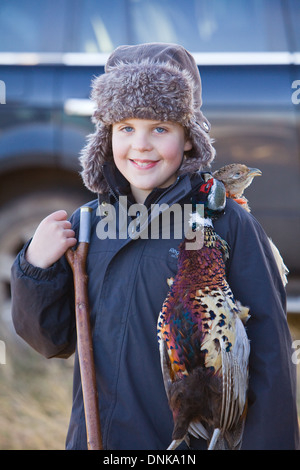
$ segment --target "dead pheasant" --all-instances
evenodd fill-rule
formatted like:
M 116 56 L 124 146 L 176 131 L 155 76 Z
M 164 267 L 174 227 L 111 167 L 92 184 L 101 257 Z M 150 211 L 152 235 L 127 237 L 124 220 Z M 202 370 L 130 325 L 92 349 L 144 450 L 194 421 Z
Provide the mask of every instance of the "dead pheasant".
M 258 168 L 248 168 L 246 165 L 234 163 L 225 166 L 214 172 L 213 176 L 220 181 L 222 181 L 225 187 L 227 197 L 232 198 L 249 212 L 250 210 L 247 199 L 243 195 L 245 189 L 251 184 L 254 177 L 263 174 Z M 269 237 L 269 242 L 281 276 L 284 287 L 287 283 L 287 276 L 289 272 L 278 249 Z
M 254 177 L 259 176 L 263 173 L 259 169 L 255 168 L 250 168 L 245 165 L 241 164 L 230 164 L 221 168 L 213 173 L 213 176 L 220 181 L 224 183 L 226 189 L 226 193 L 227 197 L 235 199 L 238 203 L 242 205 L 249 213 L 250 211 L 247 199 L 243 195 L 245 189 L 251 184 Z
M 211 219 L 202 217 L 196 212 L 191 222 L 199 230 L 203 231 L 204 239 L 202 248 L 195 250 L 186 249 L 186 238 L 179 247 L 178 270 L 176 277 L 172 281 L 169 293 L 164 303 L 158 319 L 158 333 L 162 371 L 167 394 L 174 421 L 173 440 L 168 449 L 176 449 L 183 440 L 188 438 L 188 434 L 206 439 L 209 449 L 240 449 L 247 406 L 249 343 L 242 320 L 248 318 L 248 308 L 241 306 L 235 299 L 225 277 L 225 259 L 229 253 L 226 242 L 219 237 L 214 230 Z

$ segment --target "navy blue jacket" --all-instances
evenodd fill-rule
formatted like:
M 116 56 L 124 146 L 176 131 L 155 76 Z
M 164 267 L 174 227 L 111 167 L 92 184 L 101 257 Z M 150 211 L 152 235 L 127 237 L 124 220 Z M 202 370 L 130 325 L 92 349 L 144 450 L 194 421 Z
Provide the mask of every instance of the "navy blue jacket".
M 89 296 L 104 448 L 112 450 L 154 450 L 165 449 L 170 444 L 173 424 L 163 384 L 156 331 L 157 318 L 168 290 L 166 279 L 176 274 L 178 247 L 180 241 L 171 237 L 167 239 L 113 239 L 101 240 L 97 237 L 97 225 L 100 219 L 97 210 L 102 198 L 88 203 L 93 209 L 92 235 L 88 257 Z M 214 222 L 217 233 L 226 240 L 230 247 L 230 257 L 227 268 L 229 284 L 237 300 L 250 307 L 251 318 L 246 326 L 251 343 L 249 398 L 249 407 L 242 449 L 296 449 L 298 445 L 298 423 L 297 419 L 295 367 L 292 362 L 291 338 L 288 328 L 285 309 L 285 292 L 266 235 L 256 219 L 232 200 L 228 200 L 224 214 Z M 86 435 L 80 375 L 76 347 L 73 282 L 71 271 L 64 257 L 48 269 L 33 268 L 25 259 L 26 245 L 16 259 L 12 269 L 12 316 L 17 333 L 35 349 L 47 357 L 68 357 L 75 352 L 73 404 L 66 449 L 86 449 Z M 147 203 L 156 201 L 170 205 L 188 203 L 200 178 L 185 175 L 164 192 L 154 190 Z M 191 448 L 206 448 L 205 441 L 192 439 Z M 121 190 L 114 185 L 111 203 L 119 210 L 116 194 Z M 77 210 L 71 218 L 74 230 L 78 232 L 79 214 Z

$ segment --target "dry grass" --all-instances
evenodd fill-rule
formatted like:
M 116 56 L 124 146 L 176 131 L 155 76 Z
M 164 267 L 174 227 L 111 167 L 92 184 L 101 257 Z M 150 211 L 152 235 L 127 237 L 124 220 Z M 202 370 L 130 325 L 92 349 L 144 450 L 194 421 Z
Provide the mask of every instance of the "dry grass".
M 64 360 L 54 359 L 48 360 L 42 357 L 22 342 L 16 338 L 12 338 L 10 341 L 6 341 L 7 350 L 6 355 L 7 365 L 0 365 L 0 450 L 64 450 L 72 401 L 72 387 L 73 359 Z M 294 339 L 300 339 L 300 331 L 299 320 L 295 323 L 295 317 L 290 321 L 291 331 Z M 298 409 L 300 412 L 300 365 L 298 365 Z
M 17 342 L 9 341 L 7 345 L 6 358 L 7 363 L 0 366 L 0 450 L 64 450 L 72 401 L 72 382 L 73 362 L 72 358 L 66 361 L 57 359 L 47 360 L 25 345 L 21 345 Z

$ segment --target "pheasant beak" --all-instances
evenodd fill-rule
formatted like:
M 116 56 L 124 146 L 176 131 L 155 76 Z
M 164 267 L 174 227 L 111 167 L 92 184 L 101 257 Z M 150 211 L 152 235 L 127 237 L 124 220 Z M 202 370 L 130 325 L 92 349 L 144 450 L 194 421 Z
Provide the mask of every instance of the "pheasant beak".
M 252 177 L 256 176 L 260 176 L 262 175 L 262 171 L 256 168 L 249 168 L 249 175 L 253 176 Z

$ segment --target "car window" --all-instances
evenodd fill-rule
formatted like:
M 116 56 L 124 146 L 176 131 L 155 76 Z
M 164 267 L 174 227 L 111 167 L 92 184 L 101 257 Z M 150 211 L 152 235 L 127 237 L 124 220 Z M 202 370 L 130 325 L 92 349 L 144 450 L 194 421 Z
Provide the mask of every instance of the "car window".
M 82 0 L 77 15 L 78 24 L 75 24 L 76 35 L 74 35 L 74 42 L 72 52 L 103 53 L 111 52 L 117 46 L 123 44 L 128 44 L 128 20 L 127 1 L 123 0 L 102 0 L 100 3 L 99 0 Z
M 291 34 L 290 38 L 291 42 L 291 49 L 294 51 L 300 51 L 300 1 L 298 0 L 288 0 L 286 7 L 288 11 L 289 16 L 291 23 Z
M 0 0 L 0 52 L 36 52 L 40 53 L 45 52 L 63 52 L 64 43 L 63 43 L 65 27 L 64 2 L 47 0 Z
M 137 42 L 158 40 L 181 43 L 189 50 L 193 52 L 210 51 L 226 52 L 245 51 L 276 51 L 286 47 L 279 3 L 275 0 L 194 0 L 187 2 L 180 0 L 155 0 L 150 2 L 145 1 L 131 1 L 131 7 L 132 29 L 134 33 L 133 41 Z
M 75 52 L 108 52 L 121 44 L 131 44 L 156 41 L 179 43 L 192 52 L 204 52 L 279 51 L 289 50 L 285 36 L 281 0 L 191 0 L 187 2 L 180 0 L 101 0 L 82 0 L 81 21 L 78 30 L 77 43 L 75 47 Z
M 281 51 L 288 50 L 284 27 L 285 2 L 280 0 L 100 0 L 0 0 L 0 52 L 109 52 L 121 44 L 131 44 L 156 41 L 179 43 L 192 52 L 238 52 Z M 294 16 L 295 29 L 299 30 L 299 0 L 288 0 L 298 10 L 298 23 Z

